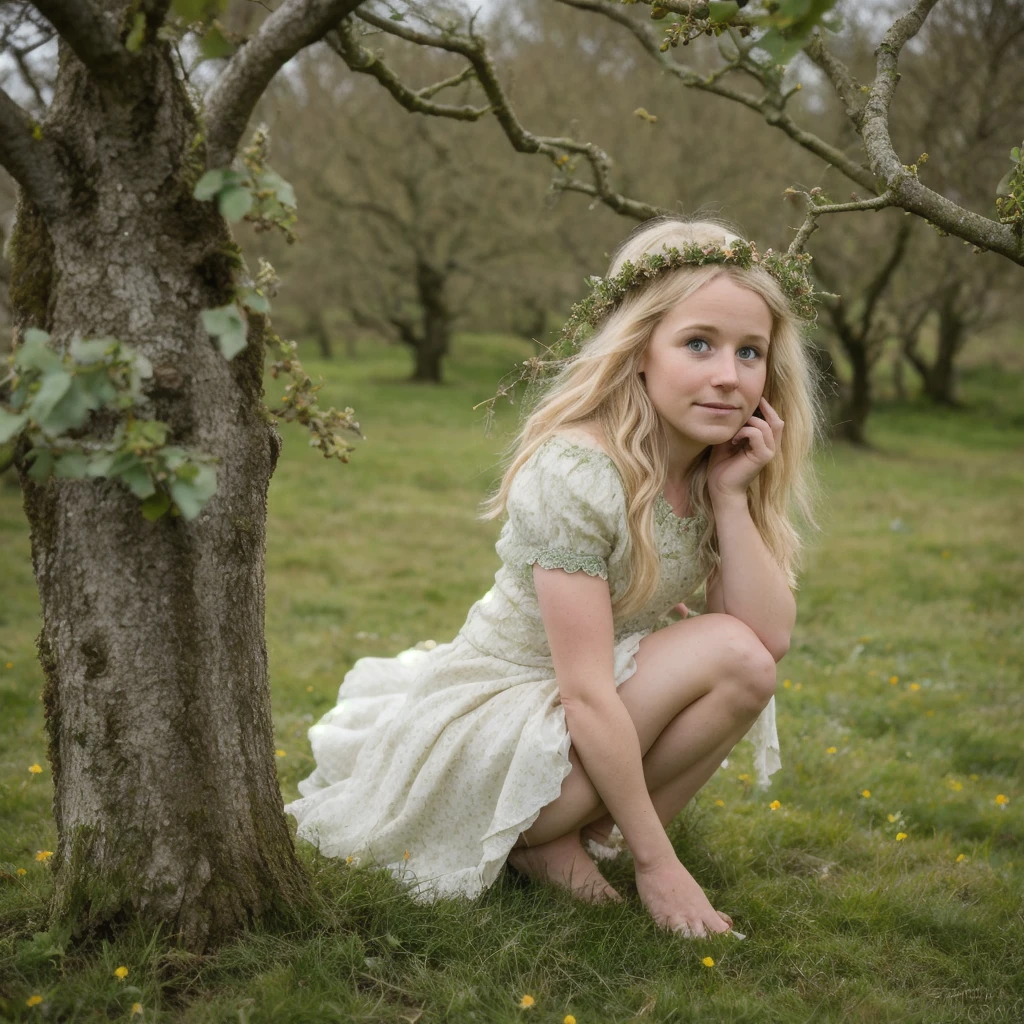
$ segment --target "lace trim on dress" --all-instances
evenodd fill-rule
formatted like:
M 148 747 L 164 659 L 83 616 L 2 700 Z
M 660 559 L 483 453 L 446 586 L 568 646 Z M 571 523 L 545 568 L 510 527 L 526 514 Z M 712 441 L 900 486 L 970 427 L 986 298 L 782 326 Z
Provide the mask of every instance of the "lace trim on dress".
M 550 550 L 531 550 L 524 553 L 523 562 L 528 569 L 535 563 L 546 569 L 560 568 L 570 573 L 582 571 L 591 576 L 598 576 L 605 580 L 609 579 L 606 561 L 598 556 L 581 554 L 573 551 L 548 549 Z

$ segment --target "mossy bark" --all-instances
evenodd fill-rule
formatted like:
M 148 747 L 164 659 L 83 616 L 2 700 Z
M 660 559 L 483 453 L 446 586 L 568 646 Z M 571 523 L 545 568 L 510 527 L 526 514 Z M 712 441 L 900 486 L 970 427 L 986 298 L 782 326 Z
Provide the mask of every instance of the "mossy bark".
M 107 479 L 31 481 L 25 474 L 24 442 L 16 453 L 43 620 L 37 644 L 45 679 L 43 695 L 58 837 L 53 863 L 52 922 L 70 923 L 75 932 L 113 934 L 128 923 L 163 924 L 178 943 L 197 952 L 218 944 L 258 919 L 293 917 L 308 904 L 308 884 L 295 856 L 276 773 L 264 627 L 266 493 L 282 442 L 262 413 L 263 318 L 250 314 L 247 348 L 227 362 L 202 327 L 200 310 L 230 302 L 241 257 L 214 205 L 191 198 L 202 161 L 201 126 L 164 45 L 139 52 L 132 80 L 101 88 L 63 42 L 54 99 L 43 130 L 59 144 L 75 199 L 49 223 L 22 197 L 13 241 L 12 296 L 16 328 L 41 327 L 63 351 L 73 337 L 117 336 L 143 352 L 153 364 L 143 414 L 169 422 L 172 442 L 217 455 L 217 494 L 192 523 L 168 514 L 152 523 L 142 518 L 139 501 L 119 483 Z M 92 426 L 101 437 L 114 426 L 109 415 Z

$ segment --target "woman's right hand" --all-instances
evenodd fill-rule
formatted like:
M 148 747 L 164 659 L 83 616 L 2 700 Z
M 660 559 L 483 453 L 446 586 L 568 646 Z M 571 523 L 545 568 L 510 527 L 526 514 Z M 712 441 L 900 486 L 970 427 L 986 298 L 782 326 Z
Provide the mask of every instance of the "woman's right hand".
M 728 931 L 732 925 L 732 919 L 714 909 L 701 888 L 675 855 L 664 858 L 647 868 L 636 867 L 635 877 L 638 893 L 642 903 L 659 926 L 688 937 L 701 937 Z

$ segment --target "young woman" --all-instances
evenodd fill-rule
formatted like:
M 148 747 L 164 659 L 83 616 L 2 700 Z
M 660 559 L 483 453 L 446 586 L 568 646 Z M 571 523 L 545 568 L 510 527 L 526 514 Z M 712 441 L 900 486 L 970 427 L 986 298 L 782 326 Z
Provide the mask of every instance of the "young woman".
M 503 865 L 529 877 L 565 886 L 585 900 L 619 899 L 589 855 L 614 856 L 624 845 L 632 855 L 639 898 L 658 924 L 689 937 L 728 930 L 732 919 L 714 909 L 674 852 L 664 829 L 749 731 L 761 785 L 780 767 L 774 712 L 775 665 L 787 651 L 795 617 L 796 511 L 811 524 L 810 457 L 819 422 L 812 369 L 800 332 L 801 288 L 792 268 L 752 255 L 749 246 L 718 223 L 661 218 L 644 223 L 623 242 L 586 310 L 597 329 L 566 358 L 521 427 L 508 468 L 484 514 L 509 516 L 495 547 L 504 564 L 452 643 L 387 659 L 361 658 L 343 680 L 337 706 L 309 731 L 317 766 L 287 810 L 324 854 L 386 866 L 421 899 L 477 894 L 494 881 Z M 704 586 L 707 612 L 666 626 L 667 614 Z

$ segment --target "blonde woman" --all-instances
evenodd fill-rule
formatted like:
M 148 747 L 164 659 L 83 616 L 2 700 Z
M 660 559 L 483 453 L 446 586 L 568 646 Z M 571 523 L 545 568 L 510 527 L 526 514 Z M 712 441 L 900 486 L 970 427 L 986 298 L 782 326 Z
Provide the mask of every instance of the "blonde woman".
M 621 244 L 586 309 L 595 331 L 580 344 L 569 330 L 570 351 L 521 426 L 500 486 L 485 506 L 485 516 L 507 515 L 496 549 L 503 563 L 488 594 L 474 605 L 455 639 L 432 650 L 358 661 L 343 681 L 337 706 L 309 731 L 317 767 L 287 810 L 299 820 L 298 833 L 332 857 L 385 867 L 421 899 L 479 894 L 507 865 L 521 876 L 565 887 L 586 901 L 621 899 L 594 862 L 629 849 L 640 900 L 659 926 L 696 938 L 731 928 L 675 854 L 665 828 L 749 732 L 760 786 L 780 767 L 773 698 L 777 663 L 786 653 L 795 619 L 794 585 L 800 542 L 793 514 L 813 525 L 810 456 L 820 423 L 812 368 L 797 317 L 808 291 L 790 269 L 757 256 L 734 232 L 715 222 L 661 218 L 642 224 Z M 706 613 L 667 624 L 667 615 L 704 587 Z

